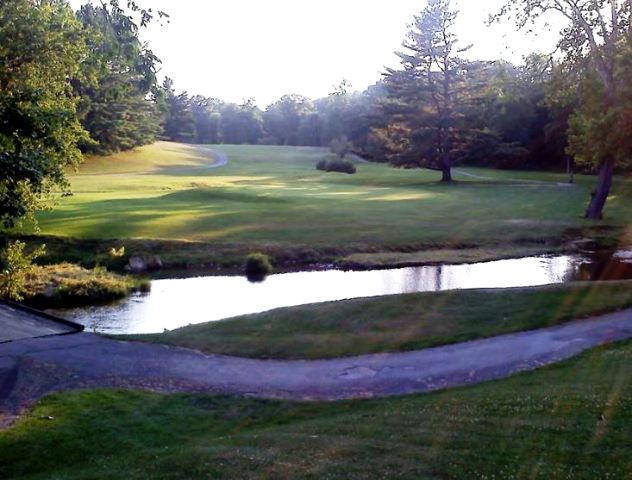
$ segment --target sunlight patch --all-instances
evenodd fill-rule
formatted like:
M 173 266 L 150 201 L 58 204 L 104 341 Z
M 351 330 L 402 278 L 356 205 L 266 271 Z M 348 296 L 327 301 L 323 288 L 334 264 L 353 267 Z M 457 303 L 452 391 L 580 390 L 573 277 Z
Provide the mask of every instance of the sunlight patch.
M 372 198 L 367 200 L 374 201 L 410 201 L 421 200 L 431 198 L 436 196 L 435 194 L 427 193 L 400 193 L 396 194 L 390 194 Z

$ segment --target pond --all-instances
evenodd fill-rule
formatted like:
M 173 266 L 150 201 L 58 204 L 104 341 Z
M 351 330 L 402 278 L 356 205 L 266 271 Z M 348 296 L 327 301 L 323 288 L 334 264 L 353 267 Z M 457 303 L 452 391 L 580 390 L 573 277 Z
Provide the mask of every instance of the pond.
M 135 295 L 123 301 L 110 305 L 58 311 L 53 313 L 85 325 L 88 331 L 112 334 L 158 333 L 189 325 L 271 310 L 278 308 L 355 298 L 408 293 L 467 289 L 525 287 L 562 283 L 580 280 L 597 280 L 632 279 L 632 252 L 621 252 L 603 258 L 596 256 L 555 256 L 533 257 L 465 265 L 450 265 L 367 271 L 341 271 L 337 270 L 291 273 L 274 275 L 259 283 L 251 283 L 245 277 L 217 276 L 153 281 L 151 293 Z

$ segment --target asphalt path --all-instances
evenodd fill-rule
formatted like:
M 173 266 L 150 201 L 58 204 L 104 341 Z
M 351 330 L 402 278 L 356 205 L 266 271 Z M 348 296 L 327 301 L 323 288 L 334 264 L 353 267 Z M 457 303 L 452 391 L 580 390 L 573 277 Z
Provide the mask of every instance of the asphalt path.
M 479 383 L 499 379 L 559 362 L 601 345 L 632 338 L 632 309 L 570 323 L 559 326 L 419 351 L 312 361 L 288 361 L 258 360 L 206 354 L 190 350 L 165 346 L 112 340 L 88 333 L 14 341 L 0 345 L 0 424 L 7 425 L 21 412 L 43 396 L 52 392 L 98 388 L 124 388 L 168 392 L 199 392 L 241 395 L 261 398 L 303 401 L 329 401 L 381 397 L 427 392 Z

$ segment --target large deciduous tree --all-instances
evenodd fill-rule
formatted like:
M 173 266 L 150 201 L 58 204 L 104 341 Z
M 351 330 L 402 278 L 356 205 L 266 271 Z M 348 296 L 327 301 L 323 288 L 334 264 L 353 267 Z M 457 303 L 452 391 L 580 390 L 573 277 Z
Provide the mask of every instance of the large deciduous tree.
M 81 63 L 87 54 L 82 27 L 71 9 L 64 0 L 4 0 L 0 9 L 0 220 L 5 227 L 12 227 L 17 220 L 26 216 L 41 206 L 41 200 L 55 188 L 68 188 L 64 170 L 70 165 L 77 165 L 81 158 L 78 143 L 87 137 L 77 117 L 77 99 L 70 82 L 79 72 Z
M 632 38 L 632 0 L 511 0 L 505 6 L 497 18 L 512 16 L 521 28 L 543 16 L 556 15 L 565 20 L 567 26 L 562 30 L 559 46 L 566 54 L 566 61 L 569 67 L 583 70 L 583 79 L 580 92 L 582 105 L 571 119 L 569 152 L 575 155 L 579 163 L 594 165 L 599 173 L 598 182 L 586 211 L 586 218 L 601 219 L 612 185 L 615 171 L 632 151 L 632 143 L 628 135 L 624 134 L 626 126 L 629 132 L 629 70 L 626 61 Z

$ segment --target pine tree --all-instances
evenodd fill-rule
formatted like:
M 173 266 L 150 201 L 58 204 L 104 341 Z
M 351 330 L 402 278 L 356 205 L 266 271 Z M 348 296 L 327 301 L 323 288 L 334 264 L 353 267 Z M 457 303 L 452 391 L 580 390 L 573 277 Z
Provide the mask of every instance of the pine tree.
M 388 125 L 375 134 L 383 141 L 390 161 L 397 166 L 418 167 L 441 171 L 443 182 L 453 181 L 451 172 L 455 152 L 465 140 L 465 127 L 461 121 L 462 115 L 461 108 L 472 94 L 472 84 L 468 82 L 473 70 L 479 69 L 482 65 L 463 61 L 458 55 L 466 50 L 457 48 L 458 40 L 453 31 L 457 15 L 451 8 L 450 0 L 430 0 L 427 8 L 416 17 L 404 45 L 406 51 L 398 53 L 403 67 L 399 70 L 389 69 L 385 81 L 388 92 L 388 100 L 382 104 L 382 113 L 389 118 Z

